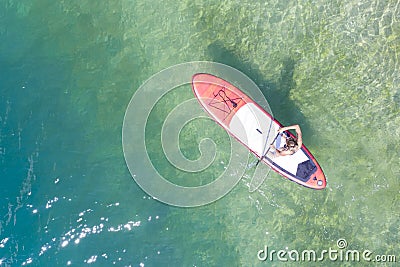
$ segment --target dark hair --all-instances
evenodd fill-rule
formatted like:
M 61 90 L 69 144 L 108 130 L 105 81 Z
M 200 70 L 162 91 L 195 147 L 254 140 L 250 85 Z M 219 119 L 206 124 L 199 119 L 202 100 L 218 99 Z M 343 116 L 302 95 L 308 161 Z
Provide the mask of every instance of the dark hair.
M 291 149 L 296 148 L 294 147 L 298 146 L 298 144 L 294 138 L 291 137 L 287 139 L 286 142 L 288 148 Z

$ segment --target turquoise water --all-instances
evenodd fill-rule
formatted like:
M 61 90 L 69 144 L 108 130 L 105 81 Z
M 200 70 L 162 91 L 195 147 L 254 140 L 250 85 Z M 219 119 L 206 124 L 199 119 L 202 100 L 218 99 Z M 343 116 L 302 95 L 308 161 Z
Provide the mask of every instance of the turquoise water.
M 260 261 L 256 254 L 266 246 L 276 250 L 337 249 L 336 240 L 345 238 L 349 249 L 372 250 L 373 254 L 394 255 L 400 260 L 399 216 L 400 192 L 400 66 L 400 3 L 396 1 L 222 1 L 47 1 L 43 0 L 21 1 L 0 0 L 0 266 L 82 266 L 89 264 L 96 266 L 309 266 L 322 264 L 317 262 L 298 262 Z M 172 65 L 193 60 L 205 60 L 223 63 L 241 70 L 259 86 L 268 100 L 276 118 L 286 125 L 297 123 L 302 126 L 304 142 L 320 163 L 328 179 L 328 186 L 323 192 L 306 189 L 272 173 L 255 194 L 248 192 L 248 173 L 229 194 L 217 202 L 197 208 L 175 208 L 156 201 L 141 190 L 131 177 L 124 160 L 121 142 L 122 121 L 129 100 L 140 85 L 153 74 Z M 194 122 L 182 135 L 183 154 L 195 158 L 199 153 L 191 143 L 199 138 L 190 134 L 191 130 L 209 125 L 209 121 Z M 167 109 L 161 101 L 153 113 L 147 131 L 157 138 L 161 119 Z M 152 159 L 165 173 L 175 173 L 159 154 L 151 152 Z M 182 87 L 182 93 L 163 100 L 171 104 L 187 99 L 189 87 Z M 365 266 L 365 262 L 342 262 L 325 260 L 327 266 Z M 188 185 L 208 183 L 208 175 L 191 180 Z M 223 148 L 226 134 L 213 128 Z M 155 152 L 159 142 L 147 140 Z M 187 183 L 171 175 L 176 183 Z M 224 149 L 219 157 L 225 158 Z

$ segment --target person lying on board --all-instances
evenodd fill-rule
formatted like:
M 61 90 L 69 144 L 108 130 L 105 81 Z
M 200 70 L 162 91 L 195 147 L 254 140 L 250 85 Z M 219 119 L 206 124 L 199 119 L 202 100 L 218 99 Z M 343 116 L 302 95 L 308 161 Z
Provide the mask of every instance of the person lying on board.
M 286 141 L 284 146 L 280 148 L 276 148 L 272 143 L 271 148 L 275 150 L 275 156 L 284 156 L 291 155 L 298 151 L 301 148 L 302 144 L 302 135 L 301 130 L 299 125 L 293 125 L 291 126 L 283 127 L 278 130 L 278 133 L 282 133 L 288 130 L 295 130 L 296 132 L 297 137 L 296 139 L 292 137 L 286 137 L 288 136 L 282 134 L 281 136 L 285 138 L 286 140 L 284 141 Z

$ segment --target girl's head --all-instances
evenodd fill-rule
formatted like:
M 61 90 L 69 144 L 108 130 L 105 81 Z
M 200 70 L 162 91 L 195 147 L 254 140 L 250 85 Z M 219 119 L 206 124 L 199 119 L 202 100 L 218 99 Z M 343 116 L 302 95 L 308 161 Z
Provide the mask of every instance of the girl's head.
M 287 139 L 286 142 L 286 146 L 287 144 L 288 149 L 293 151 L 297 149 L 298 145 L 295 139 L 291 137 Z

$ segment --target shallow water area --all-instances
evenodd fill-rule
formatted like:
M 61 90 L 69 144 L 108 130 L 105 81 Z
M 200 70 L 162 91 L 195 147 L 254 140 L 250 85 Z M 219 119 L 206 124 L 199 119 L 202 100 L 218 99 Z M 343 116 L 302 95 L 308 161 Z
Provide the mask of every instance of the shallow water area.
M 45 0 L 23 1 L 0 0 L 0 195 L 0 266 L 181 266 L 320 266 L 321 250 L 371 250 L 373 255 L 395 255 L 400 262 L 399 220 L 400 188 L 400 72 L 399 65 L 400 37 L 400 3 L 396 1 L 257 1 L 135 1 L 101 2 L 77 1 L 57 2 Z M 267 99 L 275 117 L 285 125 L 300 124 L 303 131 L 303 141 L 319 162 L 327 177 L 328 185 L 322 192 L 308 189 L 287 180 L 272 172 L 256 192 L 248 193 L 253 167 L 244 163 L 245 175 L 231 192 L 216 202 L 196 208 L 181 208 L 169 206 L 154 199 L 143 191 L 133 180 L 124 160 L 121 132 L 125 110 L 135 91 L 152 75 L 175 64 L 198 60 L 220 62 L 240 70 L 256 83 Z M 186 186 L 204 185 L 226 167 L 229 150 L 225 133 L 206 119 L 191 122 L 181 132 L 181 152 L 191 160 L 200 155 L 197 144 L 202 137 L 213 135 L 219 152 L 214 165 L 204 173 L 194 176 L 178 173 L 159 151 L 162 121 L 177 102 L 190 98 L 190 86 L 182 86 L 161 101 L 152 111 L 146 130 L 152 164 L 171 177 L 170 181 Z M 260 260 L 258 253 L 266 247 L 270 250 L 316 250 L 316 260 L 281 261 L 277 258 Z M 331 260 L 326 254 L 322 262 L 326 266 L 365 266 L 366 260 Z M 338 249 L 339 239 L 347 242 L 346 248 Z M 394 262 L 385 262 L 386 266 L 395 266 Z

